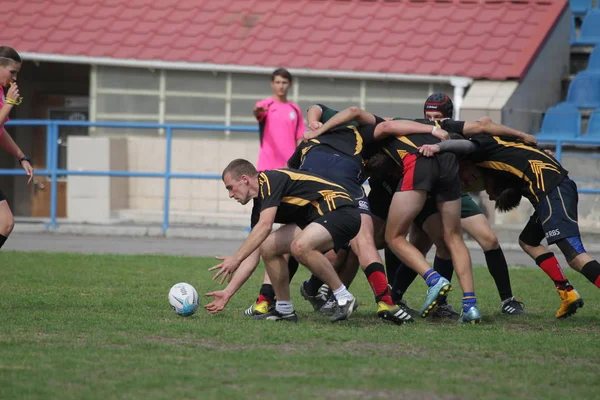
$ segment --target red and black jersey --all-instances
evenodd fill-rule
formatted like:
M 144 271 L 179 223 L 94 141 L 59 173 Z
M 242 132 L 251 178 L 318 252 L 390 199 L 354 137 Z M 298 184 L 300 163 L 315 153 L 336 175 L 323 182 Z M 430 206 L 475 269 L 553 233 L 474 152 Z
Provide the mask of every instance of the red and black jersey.
M 343 187 L 315 174 L 287 169 L 266 170 L 259 174 L 259 188 L 258 199 L 254 202 L 252 221 L 254 226 L 258 220 L 260 212 L 270 207 L 278 207 L 275 222 L 283 224 L 295 223 L 302 227 L 322 216 L 341 207 L 348 206 L 356 207 L 354 200 Z

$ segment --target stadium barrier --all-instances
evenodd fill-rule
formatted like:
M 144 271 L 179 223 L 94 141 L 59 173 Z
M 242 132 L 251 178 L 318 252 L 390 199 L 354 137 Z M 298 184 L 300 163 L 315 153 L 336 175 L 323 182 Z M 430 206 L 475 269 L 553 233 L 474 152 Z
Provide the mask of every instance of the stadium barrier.
M 55 230 L 57 221 L 57 181 L 59 176 L 77 175 L 83 176 L 122 177 L 164 178 L 164 199 L 162 231 L 165 235 L 169 226 L 170 192 L 170 185 L 171 179 L 221 179 L 221 174 L 209 174 L 175 173 L 171 172 L 172 148 L 173 130 L 248 132 L 256 133 L 258 130 L 256 126 L 241 126 L 177 124 L 142 123 L 114 122 L 96 122 L 61 120 L 11 120 L 5 125 L 12 126 L 46 126 L 47 130 L 46 147 L 46 169 L 35 171 L 36 175 L 50 177 L 51 184 L 50 207 L 50 216 L 46 226 L 46 230 Z M 93 171 L 58 169 L 59 126 L 72 126 L 94 128 L 149 129 L 164 130 L 164 137 L 166 141 L 166 159 L 164 171 L 148 172 L 122 171 Z M 600 139 L 592 139 L 586 140 L 581 138 L 573 139 L 539 140 L 543 144 L 552 144 L 556 146 L 555 153 L 556 159 L 561 160 L 563 144 L 571 144 L 600 147 Z M 0 176 L 5 175 L 13 176 L 25 175 L 25 171 L 19 167 L 14 169 L 0 169 Z M 590 194 L 600 194 L 600 189 L 590 188 L 579 188 L 579 193 Z M 600 182 L 600 179 L 594 181 Z

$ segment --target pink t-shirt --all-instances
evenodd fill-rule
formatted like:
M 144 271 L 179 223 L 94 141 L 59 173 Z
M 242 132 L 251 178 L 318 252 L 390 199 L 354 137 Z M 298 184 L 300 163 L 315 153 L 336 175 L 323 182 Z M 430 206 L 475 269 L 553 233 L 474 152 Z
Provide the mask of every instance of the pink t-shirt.
M 5 102 L 5 96 L 3 87 L 0 86 L 0 109 L 4 106 Z M 8 115 L 4 121 L 0 121 L 0 135 L 2 135 L 4 130 L 4 124 L 9 121 L 9 118 Z
M 285 167 L 288 160 L 294 152 L 296 147 L 296 141 L 302 138 L 305 131 L 305 126 L 302 113 L 300 109 L 296 104 L 291 102 L 281 103 L 272 98 L 267 99 L 257 102 L 256 106 L 268 108 L 258 120 L 261 132 L 261 143 L 259 153 L 257 168 L 258 171 L 281 168 Z

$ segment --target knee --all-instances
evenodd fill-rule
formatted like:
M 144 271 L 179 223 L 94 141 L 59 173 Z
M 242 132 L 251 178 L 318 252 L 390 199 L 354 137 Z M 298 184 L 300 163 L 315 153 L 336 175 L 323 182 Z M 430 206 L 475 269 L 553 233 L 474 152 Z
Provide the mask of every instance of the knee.
M 0 234 L 7 236 L 11 233 L 14 227 L 14 219 L 13 215 L 9 213 L 9 214 L 4 216 L 4 217 L 0 223 Z
M 306 259 L 307 255 L 310 250 L 309 246 L 306 245 L 303 241 L 295 240 L 291 243 L 290 250 L 290 252 L 296 259 L 299 263 L 304 264 L 305 264 Z
M 270 259 L 274 257 L 275 255 L 275 251 L 274 246 L 268 241 L 266 241 L 261 244 L 260 249 L 260 253 L 262 258 L 265 259 Z
M 477 238 L 479 243 L 483 250 L 483 251 L 487 251 L 497 249 L 499 248 L 499 242 L 497 236 L 490 230 L 491 231 L 487 232 L 479 238 Z

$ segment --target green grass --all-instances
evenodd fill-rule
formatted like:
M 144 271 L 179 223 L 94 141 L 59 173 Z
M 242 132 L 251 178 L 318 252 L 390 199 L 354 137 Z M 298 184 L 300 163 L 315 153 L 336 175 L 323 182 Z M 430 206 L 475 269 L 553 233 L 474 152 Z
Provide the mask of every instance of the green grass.
M 573 319 L 558 321 L 553 318 L 560 301 L 551 283 L 539 269 L 511 269 L 514 294 L 525 302 L 528 315 L 514 318 L 502 315 L 493 283 L 486 268 L 475 267 L 477 296 L 484 318 L 483 324 L 470 326 L 419 320 L 411 326 L 384 325 L 375 318 L 373 299 L 365 279 L 361 275 L 351 288 L 361 306 L 349 321 L 334 325 L 315 313 L 298 295 L 299 280 L 309 275 L 302 267 L 293 285 L 293 298 L 301 319 L 298 324 L 247 320 L 241 313 L 256 296 L 262 275 L 259 271 L 222 313 L 212 317 L 202 309 L 193 317 L 181 318 L 168 308 L 167 293 L 171 285 L 182 280 L 193 284 L 201 295 L 201 305 L 207 302 L 201 294 L 219 287 L 206 269 L 214 264 L 212 259 L 147 256 L 116 256 L 4 252 L 0 252 L 0 398 L 5 399 L 257 399 L 373 399 L 377 398 L 432 399 L 592 399 L 600 390 L 598 357 L 600 348 L 600 292 L 577 273 L 567 272 L 587 303 Z M 407 298 L 410 304 L 418 307 L 424 299 L 424 283 L 416 281 Z M 459 306 L 460 290 L 453 291 L 449 301 Z

